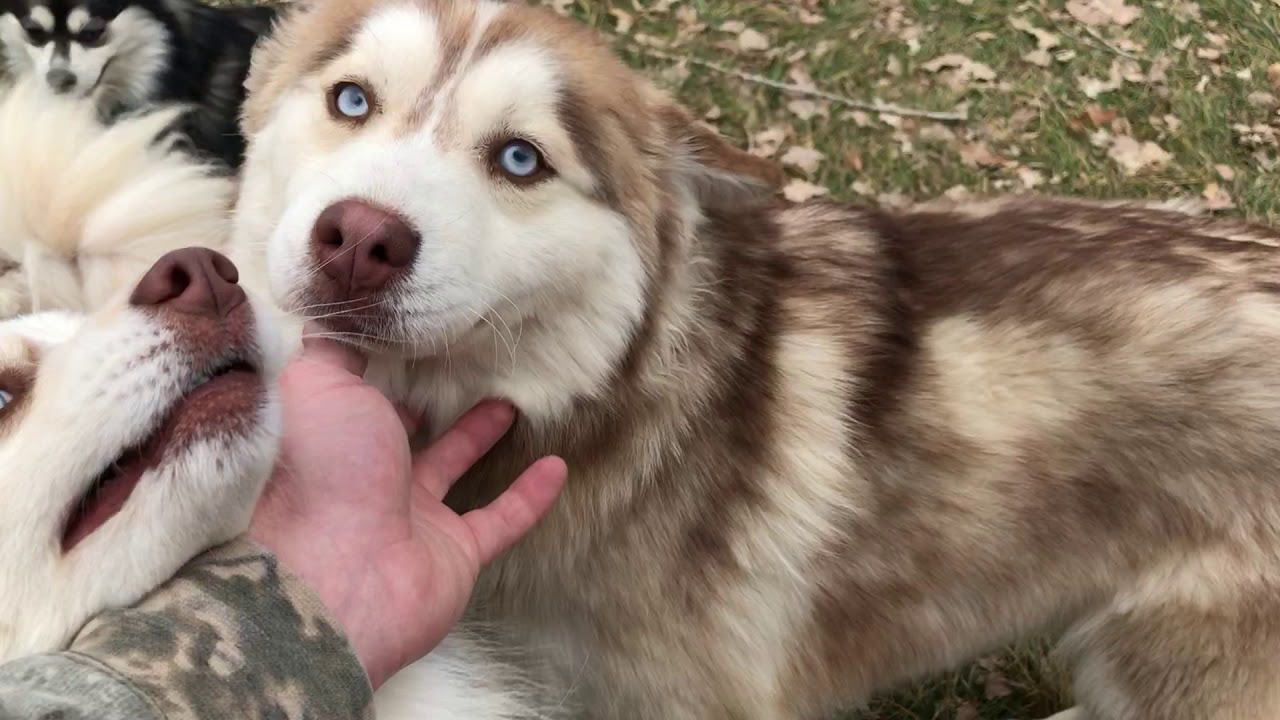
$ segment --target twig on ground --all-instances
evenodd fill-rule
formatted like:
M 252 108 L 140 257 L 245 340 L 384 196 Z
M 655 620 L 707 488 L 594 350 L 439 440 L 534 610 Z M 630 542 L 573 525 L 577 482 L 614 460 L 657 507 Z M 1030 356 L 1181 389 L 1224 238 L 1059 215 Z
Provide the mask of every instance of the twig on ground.
M 934 111 L 911 108 L 878 101 L 861 101 L 814 88 L 773 80 L 760 75 L 743 71 L 712 61 L 694 57 L 677 55 L 654 48 L 628 42 L 629 47 L 641 54 L 672 62 L 685 62 L 751 83 L 761 85 L 792 94 L 819 98 L 858 110 L 905 117 L 915 117 L 947 122 L 962 122 L 968 119 L 967 111 Z

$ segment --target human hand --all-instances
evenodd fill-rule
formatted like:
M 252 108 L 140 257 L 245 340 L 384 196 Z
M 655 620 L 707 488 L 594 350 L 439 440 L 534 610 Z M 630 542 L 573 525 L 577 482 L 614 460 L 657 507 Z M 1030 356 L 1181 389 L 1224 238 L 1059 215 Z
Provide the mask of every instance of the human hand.
M 564 461 L 551 456 L 534 463 L 493 504 L 459 516 L 441 502 L 451 485 L 509 429 L 514 413 L 508 404 L 485 401 L 464 415 L 446 434 L 414 458 L 407 439 L 417 423 L 361 378 L 366 362 L 354 349 L 328 340 L 308 339 L 300 356 L 287 367 L 281 379 L 285 429 L 280 462 L 256 509 L 250 531 L 288 570 L 312 586 L 348 636 L 375 689 L 401 669 L 431 651 L 461 617 L 482 566 L 514 544 L 548 511 L 567 479 Z

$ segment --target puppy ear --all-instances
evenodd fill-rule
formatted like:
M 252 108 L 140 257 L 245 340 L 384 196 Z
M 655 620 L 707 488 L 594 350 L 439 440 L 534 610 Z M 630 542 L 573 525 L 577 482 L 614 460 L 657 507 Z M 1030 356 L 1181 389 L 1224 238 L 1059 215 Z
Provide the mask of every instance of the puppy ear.
M 695 120 L 682 108 L 674 104 L 668 104 L 660 110 L 660 119 L 669 141 L 673 144 L 678 173 L 687 178 L 703 206 L 723 209 L 762 202 L 780 189 L 785 181 L 785 174 L 779 165 L 767 159 L 758 157 L 731 145 L 713 129 Z

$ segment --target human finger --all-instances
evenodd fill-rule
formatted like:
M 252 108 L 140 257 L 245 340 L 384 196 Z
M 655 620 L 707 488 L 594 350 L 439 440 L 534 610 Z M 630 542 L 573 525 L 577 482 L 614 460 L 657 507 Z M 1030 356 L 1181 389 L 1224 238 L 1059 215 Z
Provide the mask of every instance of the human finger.
M 421 452 L 413 461 L 415 487 L 437 499 L 442 498 L 459 478 L 488 452 L 509 429 L 514 419 L 514 410 L 509 403 L 489 399 L 478 404 L 466 413 L 441 437 Z
M 486 564 L 508 549 L 527 533 L 547 514 L 567 481 L 567 466 L 560 457 L 550 456 L 536 462 L 517 478 L 507 490 L 487 506 L 469 512 L 461 516 L 475 537 L 480 565 Z
M 313 322 L 307 322 L 303 329 L 301 357 L 345 370 L 358 377 L 363 376 L 368 364 L 368 358 L 351 345 L 339 342 L 325 335 L 323 327 Z

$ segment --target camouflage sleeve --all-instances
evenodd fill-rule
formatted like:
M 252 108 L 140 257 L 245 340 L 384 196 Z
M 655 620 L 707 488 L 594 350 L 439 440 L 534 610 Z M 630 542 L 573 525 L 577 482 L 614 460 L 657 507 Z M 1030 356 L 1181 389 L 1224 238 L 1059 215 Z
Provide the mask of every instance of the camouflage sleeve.
M 372 693 L 366 676 L 349 644 L 310 589 L 280 569 L 274 557 L 251 541 L 241 539 L 212 550 L 192 561 L 174 579 L 131 608 L 103 613 L 85 626 L 67 651 L 25 658 L 0 666 L 0 720 L 46 718 L 110 720 L 195 720 L 237 718 L 280 718 L 318 720 L 373 720 Z

